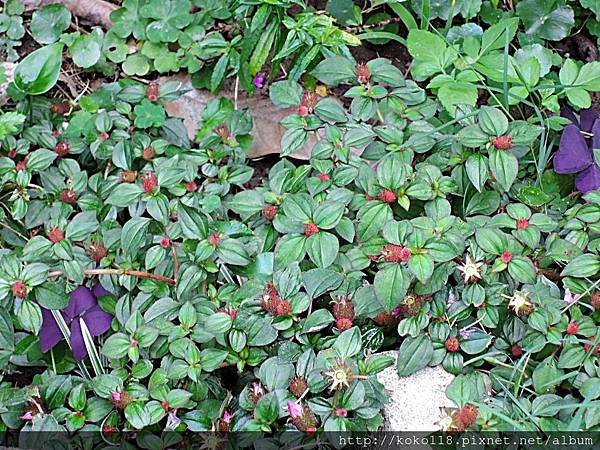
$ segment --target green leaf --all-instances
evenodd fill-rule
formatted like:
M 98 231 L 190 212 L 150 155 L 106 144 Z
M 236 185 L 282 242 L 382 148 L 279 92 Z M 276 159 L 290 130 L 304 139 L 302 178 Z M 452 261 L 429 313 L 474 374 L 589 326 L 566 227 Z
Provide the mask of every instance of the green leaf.
M 362 345 L 360 329 L 355 326 L 341 333 L 334 341 L 333 348 L 340 357 L 342 361 L 344 361 L 354 356 L 360 352 Z
M 516 10 L 524 25 L 526 34 L 533 35 L 543 39 L 557 41 L 566 37 L 570 32 L 574 24 L 574 14 L 573 9 L 569 6 L 557 5 L 557 0 L 523 0 L 518 2 Z
M 65 233 L 66 238 L 75 241 L 81 241 L 97 230 L 99 225 L 95 211 L 84 211 L 84 212 L 77 214 L 67 225 Z
M 149 411 L 143 401 L 138 400 L 131 403 L 124 409 L 125 416 L 134 429 L 140 430 L 149 425 L 151 421 L 151 416 Z
M 110 193 L 106 201 L 108 204 L 113 205 L 119 207 L 127 207 L 137 202 L 141 197 L 143 193 L 143 189 L 138 184 L 123 183 L 116 186 Z
M 475 188 L 480 192 L 483 190 L 483 187 L 488 179 L 489 175 L 488 163 L 486 157 L 479 153 L 477 153 L 470 155 L 465 164 L 466 173 L 469 179 Z
M 62 54 L 63 44 L 55 43 L 36 50 L 32 52 L 19 63 L 15 70 L 14 77 L 15 86 L 21 91 L 31 95 L 37 95 L 42 94 L 50 90 L 56 83 L 58 79 L 62 62 Z
M 589 254 L 585 254 L 578 256 L 568 263 L 561 273 L 562 276 L 570 276 L 580 278 L 584 278 L 593 276 L 600 272 L 600 256 Z
M 41 44 L 50 44 L 56 42 L 60 36 L 62 32 L 69 28 L 71 21 L 71 14 L 68 8 L 62 4 L 57 3 L 47 5 L 33 13 L 30 28 L 31 34 L 34 39 Z
M 285 108 L 297 106 L 301 103 L 302 93 L 302 88 L 296 81 L 290 80 L 274 82 L 270 87 L 270 99 L 277 107 Z
M 387 311 L 390 312 L 404 299 L 410 283 L 410 278 L 405 269 L 400 264 L 391 264 L 378 271 L 375 277 L 374 283 L 376 295 L 378 299 Z
M 318 309 L 309 315 L 304 322 L 302 330 L 303 333 L 314 333 L 326 327 L 335 320 L 333 316 L 327 309 Z
M 198 240 L 206 239 L 208 235 L 208 223 L 205 215 L 198 211 L 198 209 L 190 207 L 180 202 L 177 207 L 178 218 L 184 235 L 188 238 Z
M 99 60 L 102 54 L 101 41 L 94 35 L 88 34 L 77 37 L 69 49 L 74 63 L 80 67 L 85 68 L 89 68 L 95 65 Z
M 334 56 L 321 61 L 311 73 L 316 78 L 324 84 L 334 86 L 340 83 L 349 81 L 355 77 L 355 66 L 353 62 L 344 57 L 338 56 Z
M 526 257 L 518 256 L 514 256 L 508 265 L 508 270 L 512 277 L 521 282 L 524 283 L 534 284 L 536 280 L 536 271 L 534 266 L 530 259 Z
M 421 335 L 414 338 L 409 336 L 405 338 L 400 347 L 398 353 L 397 365 L 398 375 L 402 377 L 406 377 L 426 367 L 430 362 L 433 356 L 433 346 L 429 337 L 425 335 Z
M 409 270 L 418 278 L 421 283 L 425 284 L 431 277 L 433 273 L 434 268 L 434 264 L 433 260 L 430 256 L 421 254 L 417 254 L 410 257 L 408 264 Z
M 506 191 L 509 190 L 516 178 L 519 168 L 519 164 L 517 159 L 510 151 L 504 150 L 499 150 L 489 149 L 490 157 L 489 162 L 491 171 L 499 185 Z
M 310 237 L 306 241 L 306 250 L 311 260 L 320 268 L 328 268 L 335 260 L 339 251 L 339 242 L 336 236 L 330 233 L 322 231 Z

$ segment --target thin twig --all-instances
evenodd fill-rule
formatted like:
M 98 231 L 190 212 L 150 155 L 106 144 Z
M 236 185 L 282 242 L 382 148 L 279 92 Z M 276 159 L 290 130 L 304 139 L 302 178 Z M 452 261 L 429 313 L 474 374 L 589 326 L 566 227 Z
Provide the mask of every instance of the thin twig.
M 89 276 L 98 275 L 121 275 L 132 276 L 142 278 L 150 278 L 159 281 L 164 282 L 175 285 L 176 283 L 175 279 L 170 278 L 160 275 L 136 270 L 122 269 L 85 269 L 84 274 Z M 64 276 L 64 271 L 54 271 L 47 274 L 49 278 Z

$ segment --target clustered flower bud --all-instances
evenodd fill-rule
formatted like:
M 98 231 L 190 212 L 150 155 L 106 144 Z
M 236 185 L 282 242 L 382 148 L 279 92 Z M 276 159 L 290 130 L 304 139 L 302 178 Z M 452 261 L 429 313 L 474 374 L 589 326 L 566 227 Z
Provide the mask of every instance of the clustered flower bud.
M 62 158 L 68 155 L 70 150 L 70 145 L 66 142 L 60 142 L 55 145 L 53 151 L 59 156 L 57 157 Z
M 306 406 L 300 405 L 294 402 L 288 401 L 287 405 L 290 416 L 290 422 L 299 430 L 303 432 L 311 433 L 315 432 L 318 424 L 316 417 L 312 411 Z
M 143 191 L 147 194 L 151 194 L 154 190 L 158 185 L 158 179 L 155 173 L 153 172 L 147 172 L 141 176 L 142 185 Z
M 147 146 L 149 147 L 145 147 L 142 151 L 142 158 L 147 161 L 152 161 L 156 156 L 156 150 L 151 146 Z
M 63 231 L 57 227 L 54 227 L 48 231 L 48 239 L 54 244 L 58 243 L 64 239 L 65 235 Z
M 28 292 L 28 288 L 21 280 L 17 280 L 13 283 L 12 287 L 12 291 L 13 295 L 17 298 L 23 299 L 27 297 Z
M 391 314 L 386 311 L 383 311 L 373 318 L 373 321 L 378 325 L 387 329 L 391 329 L 395 328 L 398 324 L 400 320 L 399 316 L 395 316 Z
M 390 204 L 396 201 L 397 197 L 395 193 L 389 189 L 385 189 L 380 192 L 380 193 L 378 197 L 382 202 Z
M 188 181 L 185 186 L 188 193 L 189 192 L 194 192 L 198 189 L 197 184 L 193 181 Z
M 309 237 L 319 232 L 319 229 L 317 225 L 313 223 L 307 223 L 304 229 L 305 236 L 308 237 Z
M 125 409 L 133 400 L 130 394 L 124 391 L 122 392 L 112 392 L 111 394 L 112 400 L 115 405 L 117 409 Z
M 77 195 L 74 190 L 70 189 L 66 189 L 61 192 L 60 196 L 60 200 L 64 203 L 72 205 L 76 203 L 77 201 Z
M 265 393 L 264 389 L 261 384 L 260 382 L 253 382 L 250 391 L 250 396 L 252 401 L 256 406 L 256 404 Z
M 17 172 L 24 170 L 27 168 L 27 160 L 22 160 L 24 161 L 17 162 L 16 166 L 15 167 Z
M 594 348 L 592 351 L 592 355 L 596 356 L 600 354 L 600 343 L 596 345 L 595 343 L 596 341 L 595 336 L 592 336 L 588 337 L 589 342 L 590 341 L 595 344 L 594 346 Z M 586 353 L 592 348 L 592 344 L 587 343 L 583 345 L 585 351 Z
M 60 114 L 64 115 L 68 113 L 69 109 L 69 105 L 68 102 L 61 102 L 59 103 L 53 103 L 50 107 L 50 112 L 53 114 Z
M 104 141 L 108 140 L 110 137 L 110 135 L 106 132 L 100 132 L 98 136 L 99 140 Z
M 297 398 L 301 397 L 305 392 L 308 387 L 307 381 L 302 377 L 297 376 L 292 378 L 289 384 L 289 391 Z
M 454 337 L 451 337 L 445 340 L 445 347 L 448 352 L 452 352 L 453 353 L 459 351 L 460 347 L 460 343 L 458 339 Z
M 470 428 L 476 422 L 478 415 L 478 408 L 471 404 L 467 404 L 459 410 L 454 412 L 452 417 L 453 421 L 453 429 L 460 431 L 464 431 Z
M 406 295 L 398 306 L 391 314 L 401 317 L 412 317 L 416 316 L 420 313 L 423 306 L 432 297 L 425 295 L 416 295 L 410 294 Z
M 133 183 L 136 181 L 137 177 L 137 171 L 126 170 L 121 173 L 121 174 L 120 178 L 122 183 Z
M 572 335 L 576 335 L 579 330 L 579 325 L 575 322 L 569 322 L 566 329 L 567 334 Z
M 261 213 L 264 219 L 270 222 L 273 221 L 276 216 L 278 212 L 278 208 L 277 206 L 268 204 L 262 209 Z
M 169 237 L 167 236 L 163 236 L 161 240 L 159 245 L 163 248 L 167 248 L 169 247 L 171 243 Z
M 600 291 L 596 291 L 591 297 L 590 303 L 592 307 L 596 310 L 600 310 Z
M 518 219 L 516 222 L 516 226 L 517 230 L 526 229 L 528 228 L 529 224 L 529 220 L 527 219 Z
M 506 264 L 507 264 L 512 261 L 512 253 L 509 251 L 504 251 L 500 256 L 501 261 Z
M 313 92 L 305 92 L 302 96 L 301 104 L 298 106 L 297 111 L 298 114 L 303 117 L 307 117 L 308 115 L 313 113 L 315 107 L 319 99 L 318 95 Z
M 371 76 L 371 74 L 366 64 L 359 64 L 356 69 L 356 73 L 357 81 L 362 84 L 366 83 L 370 80 Z
M 328 174 L 324 173 L 319 173 L 318 176 L 319 180 L 324 181 L 330 181 L 330 176 Z
M 102 259 L 108 256 L 108 251 L 102 243 L 97 242 L 93 242 L 87 249 L 88 254 L 93 261 L 97 263 L 101 262 Z
M 217 246 L 221 243 L 221 237 L 216 233 L 212 233 L 208 238 L 208 242 L 212 245 L 216 247 Z
M 513 356 L 513 357 L 517 358 L 521 356 L 523 352 L 521 346 L 518 344 L 514 344 L 511 348 L 511 353 Z
M 158 100 L 159 92 L 159 84 L 154 82 L 148 85 L 146 89 L 146 98 L 151 101 L 153 101 L 153 102 Z
M 288 301 L 281 298 L 278 293 L 273 282 L 268 282 L 266 286 L 263 294 L 261 303 L 261 307 L 270 314 L 275 316 L 288 315 L 291 313 L 291 305 Z
M 351 300 L 346 298 L 345 296 L 340 296 L 339 300 L 333 303 L 333 307 L 332 308 L 334 317 L 336 321 L 336 326 L 340 331 L 344 331 L 352 327 L 353 323 L 355 319 L 355 313 L 354 306 Z
M 492 140 L 492 145 L 498 150 L 508 150 L 512 148 L 513 146 L 513 142 L 511 137 L 507 135 L 503 135 L 497 137 Z
M 383 257 L 386 262 L 399 263 L 408 261 L 412 254 L 410 250 L 405 246 L 390 244 L 388 244 L 383 247 L 382 254 Z

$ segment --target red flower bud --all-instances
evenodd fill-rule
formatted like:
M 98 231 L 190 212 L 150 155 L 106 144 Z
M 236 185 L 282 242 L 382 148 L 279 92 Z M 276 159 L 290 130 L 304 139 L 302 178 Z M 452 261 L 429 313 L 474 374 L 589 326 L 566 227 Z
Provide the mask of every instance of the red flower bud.
M 266 205 L 262 210 L 261 212 L 264 219 L 268 221 L 273 221 L 276 216 L 278 212 L 278 207 L 274 205 Z
M 304 230 L 306 237 L 309 237 L 319 232 L 319 228 L 315 224 L 311 223 L 307 223 L 304 229 Z
M 188 181 L 185 186 L 187 191 L 190 192 L 195 192 L 197 189 L 197 184 L 193 181 Z
M 25 160 L 23 161 L 21 161 L 16 164 L 16 168 L 15 166 L 17 172 L 24 170 L 27 168 L 27 161 Z
M 305 105 L 300 105 L 299 107 L 298 105 L 297 112 L 298 114 L 303 117 L 307 117 L 310 113 L 308 107 L 304 106 Z
M 330 176 L 328 174 L 324 173 L 319 173 L 318 176 L 319 180 L 324 181 L 330 181 Z
M 163 248 L 168 248 L 170 245 L 170 239 L 166 236 L 165 236 L 161 239 L 160 244 L 160 246 Z
M 17 154 L 16 150 L 12 149 L 14 150 L 10 150 L 7 155 L 9 158 L 13 159 L 15 158 Z
M 136 180 L 137 176 L 137 172 L 129 170 L 124 170 L 121 174 L 120 178 L 122 183 L 134 183 Z
M 285 315 L 289 315 L 291 312 L 291 307 L 290 303 L 286 300 L 281 299 L 277 302 L 276 309 L 276 315 L 281 316 Z
M 93 242 L 87 249 L 88 254 L 94 262 L 98 263 L 104 258 L 108 256 L 108 252 L 104 245 L 98 242 Z
M 512 260 L 512 253 L 508 251 L 504 251 L 501 255 L 500 257 L 501 261 L 507 264 Z
M 100 132 L 98 136 L 99 140 L 104 141 L 108 140 L 110 137 L 110 135 L 106 132 Z
M 518 344 L 514 344 L 511 348 L 511 354 L 515 357 L 517 358 L 521 356 L 522 354 L 522 349 L 520 345 Z
M 351 328 L 353 324 L 353 321 L 347 318 L 341 318 L 336 320 L 336 327 L 341 331 L 345 331 Z
M 445 341 L 445 348 L 450 352 L 455 352 L 459 351 L 460 347 L 460 343 L 458 339 L 453 337 L 449 338 Z
M 159 92 L 159 84 L 154 82 L 148 85 L 146 89 L 146 98 L 151 101 L 155 101 L 158 100 Z
M 57 157 L 62 158 L 68 155 L 70 150 L 70 145 L 66 142 L 60 142 L 55 145 L 53 151 L 59 156 Z
M 13 295 L 17 298 L 23 299 L 27 297 L 28 292 L 28 288 L 22 281 L 18 280 L 13 283 L 12 287 L 12 291 Z
M 65 236 L 63 231 L 61 230 L 57 227 L 53 227 L 48 233 L 48 239 L 54 244 L 55 244 L 63 240 Z
M 389 204 L 393 203 L 397 198 L 396 194 L 392 191 L 388 189 L 384 189 L 379 195 L 378 198 L 382 201 Z
M 496 149 L 501 150 L 507 150 L 512 148 L 513 146 L 512 138 L 510 136 L 506 135 L 502 135 L 497 137 L 492 140 L 492 144 Z
M 141 176 L 143 191 L 148 194 L 152 193 L 154 190 L 158 185 L 158 179 L 155 173 L 153 172 L 148 172 Z
M 221 239 L 219 235 L 216 233 L 214 233 L 209 236 L 208 241 L 211 245 L 216 246 L 217 246 L 221 243 Z
M 67 204 L 71 204 L 72 205 L 76 203 L 77 199 L 77 194 L 71 189 L 66 189 L 61 192 L 60 196 L 60 200 L 65 203 Z
M 575 322 L 569 322 L 567 326 L 566 332 L 570 335 L 574 335 L 579 331 L 579 327 L 577 323 Z
M 142 158 L 147 161 L 151 161 L 155 158 L 156 154 L 156 150 L 151 146 L 147 146 L 149 147 L 145 147 L 142 151 Z
M 528 228 L 529 224 L 529 220 L 527 219 L 518 219 L 516 222 L 516 226 L 517 230 L 526 229 Z

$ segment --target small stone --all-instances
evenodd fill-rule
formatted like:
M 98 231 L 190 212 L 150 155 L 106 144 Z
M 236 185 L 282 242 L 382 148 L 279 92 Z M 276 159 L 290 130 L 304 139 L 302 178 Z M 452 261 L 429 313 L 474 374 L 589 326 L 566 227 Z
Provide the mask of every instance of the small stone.
M 390 398 L 384 409 L 384 431 L 412 431 L 423 432 L 438 431 L 442 428 L 438 423 L 445 417 L 441 408 L 455 408 L 454 403 L 446 397 L 445 390 L 455 376 L 447 372 L 440 366 L 434 367 L 427 367 L 407 377 L 400 377 L 397 372 L 396 363 L 377 374 L 378 381 L 384 385 Z M 383 354 L 397 358 L 398 351 L 383 352 Z

